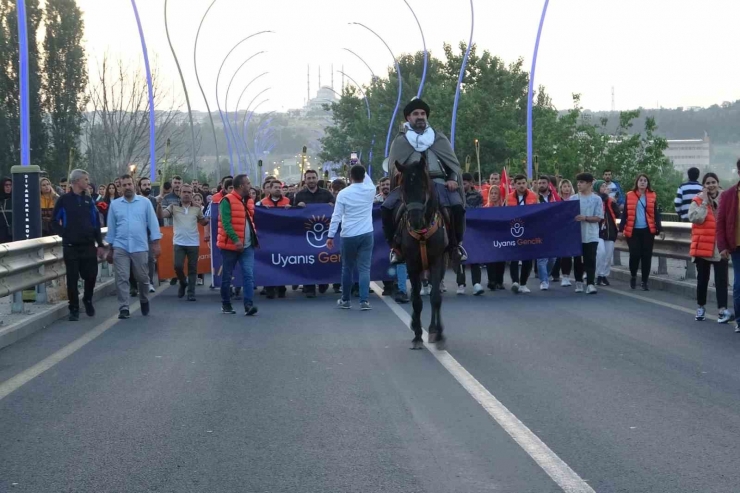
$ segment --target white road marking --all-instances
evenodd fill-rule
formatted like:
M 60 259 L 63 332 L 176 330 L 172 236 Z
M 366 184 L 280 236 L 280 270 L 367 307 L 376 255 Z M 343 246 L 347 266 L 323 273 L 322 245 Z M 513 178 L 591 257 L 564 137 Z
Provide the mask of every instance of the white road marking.
M 526 426 L 446 351 L 439 351 L 432 345 L 426 345 L 429 351 L 483 408 L 524 450 L 551 478 L 565 493 L 596 493 L 593 489 Z M 411 321 L 410 315 L 397 304 L 387 297 L 382 297 L 382 289 L 377 283 L 373 282 L 371 288 L 402 322 L 409 326 Z M 424 343 L 428 343 L 428 334 L 425 329 L 423 336 Z
M 649 298 L 635 294 L 608 287 L 601 287 L 598 289 L 612 293 L 638 300 L 679 311 L 689 314 L 694 315 L 696 314 L 695 310 L 685 307 Z M 705 318 L 716 321 L 718 317 L 707 314 Z
M 115 325 L 118 321 L 118 314 L 115 314 L 82 336 L 38 363 L 0 384 L 0 401 L 22 386 L 56 365 L 101 335 Z M 140 309 L 140 304 L 138 300 L 129 307 L 131 315 Z M 148 296 L 150 300 L 157 296 L 169 286 L 163 286 L 155 293 Z

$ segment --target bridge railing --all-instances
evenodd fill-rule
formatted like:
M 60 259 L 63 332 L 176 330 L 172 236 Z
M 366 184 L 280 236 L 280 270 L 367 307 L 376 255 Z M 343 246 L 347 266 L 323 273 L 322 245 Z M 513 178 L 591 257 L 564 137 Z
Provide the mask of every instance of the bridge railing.
M 32 288 L 36 288 L 36 303 L 47 303 L 46 283 L 60 278 L 66 275 L 66 267 L 63 259 L 62 240 L 59 235 L 0 244 L 0 298 L 14 294 L 12 313 L 23 313 L 21 292 Z M 102 265 L 99 269 L 99 276 L 109 275 L 110 271 L 107 262 L 99 260 Z M 104 239 L 107 232 L 107 228 L 102 229 Z
M 659 258 L 658 270 L 658 274 L 667 274 L 667 259 L 670 258 L 674 259 L 685 260 L 687 268 L 686 275 L 686 279 L 696 279 L 696 274 L 695 267 L 691 260 L 690 252 L 691 238 L 691 224 L 679 222 L 662 222 L 662 233 L 656 236 L 654 245 L 653 256 Z M 621 258 L 618 252 L 625 251 L 629 251 L 628 245 L 626 239 L 622 238 L 615 243 L 615 248 L 614 265 L 621 265 Z

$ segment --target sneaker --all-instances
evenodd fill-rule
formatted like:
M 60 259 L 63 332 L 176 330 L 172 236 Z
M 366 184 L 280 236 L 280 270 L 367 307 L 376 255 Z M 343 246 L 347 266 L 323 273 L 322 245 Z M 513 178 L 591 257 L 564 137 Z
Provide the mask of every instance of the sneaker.
M 695 319 L 697 321 L 704 321 L 705 317 L 706 311 L 704 306 L 699 306 L 697 309 Z
M 495 291 L 497 289 L 497 285 L 493 283 L 489 283 L 488 282 L 487 287 L 490 291 Z
M 177 297 L 179 298 L 183 298 L 185 295 L 185 293 L 187 285 L 186 283 L 180 283 L 179 287 L 178 288 L 178 292 Z
M 511 291 L 516 294 L 518 294 L 520 291 L 520 287 L 519 283 L 513 283 L 511 287 Z
M 603 276 L 602 279 L 602 285 L 605 286 L 610 286 L 610 283 L 607 277 Z
M 156 288 L 152 285 L 154 284 L 148 284 L 148 292 L 150 293 L 154 293 L 156 292 Z M 202 285 L 202 282 L 201 283 Z
M 329 286 L 327 285 L 320 285 L 318 289 L 319 293 L 322 294 L 326 293 L 326 290 L 327 292 Z
M 549 290 L 549 284 L 547 281 L 543 281 L 540 285 L 540 289 L 541 291 L 545 291 Z
M 177 278 L 172 278 L 174 279 L 170 279 L 170 285 L 173 286 L 176 284 L 177 284 L 178 280 Z
M 400 254 L 400 253 L 395 250 L 391 250 L 389 257 L 390 264 L 392 265 L 396 265 L 404 262 L 404 260 Z
M 504 285 L 502 284 L 496 284 L 496 290 L 504 290 L 506 289 Z
M 197 281 L 197 285 L 204 285 L 204 279 L 202 278 L 198 278 Z
M 258 311 L 257 307 L 253 305 L 245 305 L 245 316 L 251 316 L 255 315 Z
M 596 284 L 597 286 L 601 286 L 603 285 L 602 278 L 603 280 L 602 276 L 597 276 L 596 280 Z
M 479 296 L 483 294 L 484 294 L 485 291 L 480 283 L 476 283 L 473 287 L 473 293 L 475 296 Z
M 337 304 L 338 308 L 343 309 L 350 309 L 351 307 L 351 301 L 347 300 L 347 301 L 341 299 L 337 300 Z
M 148 316 L 150 312 L 150 303 L 148 302 L 141 302 L 140 306 L 142 315 L 144 316 Z
M 341 287 L 339 286 L 333 286 L 333 292 L 336 294 L 340 294 L 341 292 Z
M 371 310 L 371 307 L 369 302 L 367 301 L 360 303 L 360 307 L 361 311 L 366 311 Z
M 195 302 L 196 300 L 195 296 L 191 294 L 190 293 L 187 297 L 187 301 L 191 302 Z
M 577 293 L 583 293 L 584 291 L 583 283 L 581 282 L 576 282 L 576 286 L 575 291 Z
M 631 277 L 630 280 L 630 288 L 634 290 L 635 288 L 636 290 L 636 284 L 637 282 L 636 277 Z
M 235 314 L 236 312 L 230 303 L 223 303 L 222 306 L 222 314 Z
M 520 294 L 527 294 L 531 293 L 530 289 L 526 286 L 520 286 L 519 291 Z
M 399 292 L 396 296 L 395 299 L 396 303 L 400 304 L 404 304 L 409 303 L 410 300 L 408 294 Z
M 465 295 L 466 286 L 464 285 L 459 285 L 456 292 L 457 295 Z
M 642 290 L 645 291 L 649 291 L 648 283 L 646 282 L 642 282 L 641 285 Z
M 130 318 L 130 313 L 128 309 L 123 309 L 119 311 L 119 314 L 118 319 L 126 319 Z
M 731 317 L 731 313 L 729 310 L 725 309 L 719 312 L 719 313 L 717 322 L 721 324 L 726 324 L 730 321 Z
M 443 294 L 444 293 L 447 291 L 444 280 L 441 280 L 440 285 L 440 290 Z M 431 292 L 431 288 L 429 288 L 430 293 Z
M 561 287 L 569 287 L 573 285 L 568 277 L 564 277 L 561 282 Z
M 421 296 L 426 296 L 430 295 L 431 289 L 431 288 L 428 283 L 427 285 L 422 285 L 420 292 Z
M 91 301 L 85 300 L 83 298 L 83 304 L 85 308 L 86 315 L 90 317 L 96 316 L 95 315 L 95 310 Z
M 733 332 L 737 333 L 740 333 L 740 323 L 739 323 L 737 325 L 736 323 L 735 331 Z
M 70 311 L 68 319 L 70 321 L 79 321 L 79 311 Z
M 597 289 L 594 285 L 590 284 L 589 284 L 586 289 L 586 294 L 597 294 Z

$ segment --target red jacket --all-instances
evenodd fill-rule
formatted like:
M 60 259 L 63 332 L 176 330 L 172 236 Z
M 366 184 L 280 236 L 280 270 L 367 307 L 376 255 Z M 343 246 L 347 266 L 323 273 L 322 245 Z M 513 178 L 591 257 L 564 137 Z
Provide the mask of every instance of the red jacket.
M 736 228 L 738 209 L 738 184 L 721 193 L 719 208 L 717 215 L 716 236 L 718 249 L 721 252 L 726 250 L 730 252 L 734 251 L 737 247 L 736 236 Z

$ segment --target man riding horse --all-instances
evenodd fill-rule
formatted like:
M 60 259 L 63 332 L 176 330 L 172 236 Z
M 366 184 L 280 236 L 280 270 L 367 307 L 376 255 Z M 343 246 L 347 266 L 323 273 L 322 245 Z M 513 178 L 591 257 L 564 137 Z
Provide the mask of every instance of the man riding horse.
M 428 167 L 428 172 L 435 185 L 435 189 L 440 206 L 444 209 L 448 223 L 448 232 L 451 251 L 459 256 L 460 261 L 467 261 L 467 254 L 462 245 L 465 228 L 465 203 L 462 193 L 462 170 L 448 138 L 440 132 L 435 132 L 427 122 L 431 109 L 422 99 L 415 98 L 403 108 L 406 121 L 402 130 L 394 139 L 390 148 L 388 163 L 389 169 L 395 169 L 395 163 L 406 164 L 419 162 L 424 157 Z M 382 206 L 383 228 L 391 248 L 391 264 L 403 262 L 398 241 L 397 229 L 399 216 L 397 212 L 401 204 L 401 192 L 396 179 L 394 188 Z

